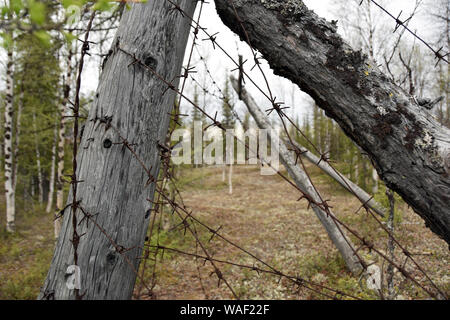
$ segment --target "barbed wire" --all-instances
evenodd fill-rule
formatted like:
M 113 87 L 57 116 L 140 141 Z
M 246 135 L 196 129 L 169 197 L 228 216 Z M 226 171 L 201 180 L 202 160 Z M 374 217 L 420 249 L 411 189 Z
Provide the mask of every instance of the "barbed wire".
M 370 3 L 371 2 L 396 22 L 396 25 L 394 31 L 395 32 L 401 27 L 402 27 L 434 53 L 435 57 L 437 60 L 436 66 L 440 61 L 450 62 L 446 58 L 450 53 L 443 54 L 442 51 L 445 48 L 443 47 L 437 50 L 435 49 L 426 41 L 415 32 L 411 30 L 407 23 L 409 22 L 412 17 L 406 18 L 405 20 L 401 20 L 400 18 L 403 12 L 401 10 L 397 17 L 390 12 L 380 4 L 374 0 L 366 0 Z M 360 7 L 365 0 L 361 0 Z
M 78 145 L 77 141 L 79 133 L 79 116 L 80 100 L 81 78 L 83 70 L 85 55 L 88 55 L 90 41 L 88 40 L 90 31 L 95 15 L 96 11 L 94 10 L 91 15 L 87 28 L 82 46 L 80 59 L 78 67 L 78 75 L 76 85 L 75 100 L 73 106 L 73 116 L 74 120 L 73 131 L 73 144 L 72 167 L 73 172 L 71 177 L 72 193 L 72 203 L 71 207 L 72 217 L 72 224 L 73 232 L 71 241 L 73 246 L 74 254 L 73 252 L 74 261 L 74 265 L 78 266 L 78 247 L 80 238 L 85 234 L 79 235 L 77 231 L 77 216 L 76 212 L 79 207 L 79 202 L 77 199 L 77 189 L 78 185 L 81 181 L 77 181 L 77 159 Z M 81 300 L 84 294 L 80 295 L 78 287 L 74 289 L 76 300 Z

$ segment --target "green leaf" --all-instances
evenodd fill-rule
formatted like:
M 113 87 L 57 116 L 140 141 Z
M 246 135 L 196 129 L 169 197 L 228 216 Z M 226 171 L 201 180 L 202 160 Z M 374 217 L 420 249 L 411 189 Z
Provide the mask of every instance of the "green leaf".
M 47 32 L 43 30 L 38 30 L 40 31 L 35 31 L 34 34 L 45 46 L 50 46 L 51 44 L 51 35 Z
M 87 1 L 85 0 L 62 0 L 62 4 L 65 9 L 66 9 L 71 6 L 74 5 L 81 8 Z
M 33 0 L 34 1 L 29 1 L 29 8 L 31 21 L 39 25 L 41 25 L 45 22 L 46 16 L 46 7 L 43 3 L 39 2 L 37 2 Z
M 10 6 L 13 11 L 17 14 L 23 9 L 24 5 L 22 1 L 23 0 L 10 0 Z
M 9 33 L 3 32 L 5 33 L 1 33 L 1 35 L 0 35 L 3 41 L 2 42 L 2 46 L 6 49 L 11 48 L 11 47 L 13 43 L 12 37 L 10 33 Z
M 111 4 L 110 0 L 98 0 L 96 4 L 93 6 L 93 10 L 106 11 L 110 10 L 113 6 L 113 4 Z
M 73 34 L 69 32 L 65 32 L 63 33 L 67 42 L 70 43 L 74 40 L 78 38 Z

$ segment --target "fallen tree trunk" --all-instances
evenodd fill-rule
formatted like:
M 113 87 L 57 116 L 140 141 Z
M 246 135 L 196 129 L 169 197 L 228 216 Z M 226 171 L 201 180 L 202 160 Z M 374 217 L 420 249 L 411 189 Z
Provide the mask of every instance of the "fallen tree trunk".
M 171 84 L 177 88 L 191 21 L 173 9 L 173 5 L 166 1 L 149 1 L 145 3 L 133 3 L 130 10 L 125 11 L 101 76 L 96 95 L 89 113 L 78 154 L 77 187 L 77 199 L 81 208 L 93 216 L 89 219 L 78 209 L 76 213 L 78 217 L 77 232 L 80 236 L 77 251 L 77 264 L 74 258 L 72 215 L 70 208 L 72 192 L 68 200 L 69 206 L 65 211 L 63 222 L 50 269 L 40 294 L 39 299 L 75 299 L 78 291 L 82 299 L 130 299 L 132 295 L 152 208 L 148 199 L 152 200 L 155 190 L 155 184 L 146 185 L 150 178 L 131 151 L 127 149 L 121 137 L 126 139 L 154 177 L 158 176 L 160 164 L 160 151 L 158 143 L 163 143 L 167 134 L 171 111 L 175 100 L 175 92 L 167 89 L 167 85 L 135 61 L 132 55 L 154 69 L 165 79 L 175 79 Z M 178 2 L 181 8 L 192 17 L 197 1 L 183 0 Z M 79 273 L 80 287 L 66 281 L 72 278 L 76 280 Z
M 311 204 L 312 209 L 322 224 L 331 240 L 342 256 L 348 268 L 354 275 L 359 275 L 363 268 L 355 254 L 355 248 L 349 239 L 338 226 L 336 222 L 323 210 L 315 204 Z M 280 140 L 279 149 L 279 153 L 282 164 L 285 166 L 298 188 L 308 195 L 317 203 L 321 203 L 322 201 L 318 191 L 315 189 L 307 175 L 296 163 L 295 158 L 284 143 Z M 239 88 L 239 83 L 235 78 L 231 77 L 231 82 L 233 87 L 245 103 L 250 113 L 260 129 L 265 129 L 271 132 L 272 127 L 265 114 L 259 108 L 253 99 L 243 87 Z
M 301 0 L 215 0 L 218 13 L 224 23 L 245 41 L 249 40 L 252 47 L 260 51 L 276 74 L 290 79 L 313 98 L 320 107 L 325 110 L 327 115 L 335 120 L 349 137 L 367 152 L 379 174 L 388 187 L 395 191 L 423 218 L 430 229 L 450 244 L 450 130 L 440 125 L 428 110 L 422 107 L 408 94 L 396 85 L 386 76 L 362 52 L 352 50 L 337 33 L 337 26 L 320 18 L 307 8 Z M 235 8 L 238 14 L 239 20 L 235 14 Z

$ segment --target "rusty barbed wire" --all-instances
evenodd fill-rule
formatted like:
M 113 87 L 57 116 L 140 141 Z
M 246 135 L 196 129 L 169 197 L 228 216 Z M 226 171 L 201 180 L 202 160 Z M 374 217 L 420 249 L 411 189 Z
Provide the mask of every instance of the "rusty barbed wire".
M 246 269 L 258 273 L 263 273 L 272 275 L 284 278 L 293 282 L 297 285 L 302 286 L 314 292 L 329 298 L 335 299 L 337 294 L 338 295 L 351 298 L 357 300 L 362 300 L 357 297 L 350 294 L 345 293 L 341 291 L 330 288 L 304 279 L 300 277 L 285 274 L 275 269 L 268 270 L 260 268 L 255 265 L 247 265 L 233 262 L 216 258 L 212 258 L 214 261 L 220 263 L 240 268 L 241 269 Z M 151 245 L 148 247 L 156 249 L 156 251 L 161 250 L 165 250 L 174 252 L 183 255 L 189 256 L 209 262 L 210 258 L 193 253 L 187 252 L 179 249 L 158 245 Z M 329 295 L 317 290 L 312 287 L 317 286 L 321 289 L 325 289 L 330 291 L 334 293 L 334 296 Z
M 73 232 L 71 241 L 73 246 L 74 251 L 73 255 L 74 259 L 74 265 L 78 265 L 78 246 L 80 238 L 85 234 L 79 235 L 77 231 L 77 210 L 79 207 L 79 202 L 77 198 L 77 185 L 81 182 L 77 180 L 77 159 L 78 145 L 79 117 L 80 98 L 81 80 L 84 64 L 85 55 L 89 55 L 89 35 L 95 15 L 96 11 L 94 10 L 91 15 L 87 28 L 81 50 L 81 55 L 78 68 L 78 75 L 76 85 L 75 100 L 73 106 L 74 129 L 73 134 L 73 144 L 72 167 L 73 172 L 71 177 L 72 193 L 72 203 L 71 207 L 72 217 L 72 224 Z M 84 295 L 79 293 L 79 289 L 75 287 L 74 291 L 76 300 L 81 300 Z
M 402 21 L 400 18 L 403 12 L 402 10 L 397 17 L 395 16 L 381 5 L 374 0 L 366 0 L 370 3 L 371 2 L 396 22 L 396 25 L 394 31 L 395 33 L 401 26 L 408 32 L 418 40 L 421 42 L 429 49 L 433 52 L 437 60 L 436 67 L 440 61 L 445 61 L 448 65 L 449 61 L 446 58 L 450 53 L 443 54 L 442 51 L 444 47 L 439 48 L 441 49 L 436 50 L 426 41 L 415 32 L 410 29 L 407 23 L 411 20 L 412 16 Z M 364 0 L 361 0 L 359 5 L 361 6 Z

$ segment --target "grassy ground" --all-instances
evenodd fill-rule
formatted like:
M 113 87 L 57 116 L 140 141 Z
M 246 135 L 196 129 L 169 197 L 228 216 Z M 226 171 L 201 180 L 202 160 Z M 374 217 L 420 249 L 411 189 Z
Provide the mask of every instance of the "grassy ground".
M 301 277 L 367 299 L 377 299 L 376 295 L 365 287 L 364 283 L 347 272 L 344 263 L 333 246 L 314 214 L 308 209 L 305 201 L 298 201 L 298 192 L 277 176 L 260 176 L 258 167 L 234 167 L 233 184 L 233 194 L 229 195 L 227 183 L 222 181 L 222 168 L 185 169 L 179 172 L 179 184 L 185 203 L 194 214 L 212 228 L 221 228 L 220 233 L 284 273 Z M 52 217 L 39 208 L 19 211 L 17 219 L 18 234 L 11 236 L 4 233 L 4 206 L 2 202 L 0 216 L 0 299 L 34 299 L 37 295 L 51 260 L 53 245 Z M 226 299 L 233 297 L 223 282 L 219 286 L 210 264 L 191 257 L 161 250 L 155 259 L 147 260 L 144 275 L 147 285 L 153 283 L 152 298 L 161 299 Z M 440 287 L 449 292 L 449 255 L 448 246 L 426 229 L 422 220 L 404 205 L 400 203 L 396 227 L 398 239 L 412 252 L 421 254 L 414 257 Z M 273 276 L 218 263 L 225 278 L 241 299 L 317 299 L 323 297 L 311 291 L 294 287 L 289 281 Z M 387 238 L 373 220 L 363 213 L 355 214 L 360 204 L 341 188 L 314 168 L 310 168 L 314 181 L 325 198 L 329 200 L 337 216 L 374 242 L 385 251 Z M 155 215 L 155 227 L 151 242 L 189 252 L 203 254 L 189 233 L 178 227 L 180 221 L 168 211 L 161 218 Z M 198 236 L 215 258 L 242 264 L 253 265 L 255 261 L 239 250 L 225 243 L 216 237 L 210 241 L 210 233 L 196 225 Z M 401 286 L 401 298 L 409 299 L 426 298 L 426 293 L 407 282 Z M 135 297 L 149 299 L 147 289 L 138 282 Z M 383 267 L 382 261 L 365 250 L 363 256 Z M 422 282 L 426 283 L 422 276 L 408 265 L 408 269 Z M 402 277 L 396 275 L 397 285 Z M 258 262 L 257 267 L 264 267 Z
M 28 211 L 20 210 L 17 215 L 17 233 L 13 235 L 5 233 L 5 223 L 4 202 L 2 202 L 0 237 L 0 299 L 36 299 L 38 293 L 47 272 L 52 256 L 54 243 L 53 238 L 53 230 L 52 217 L 46 213 L 39 207 L 32 208 Z

